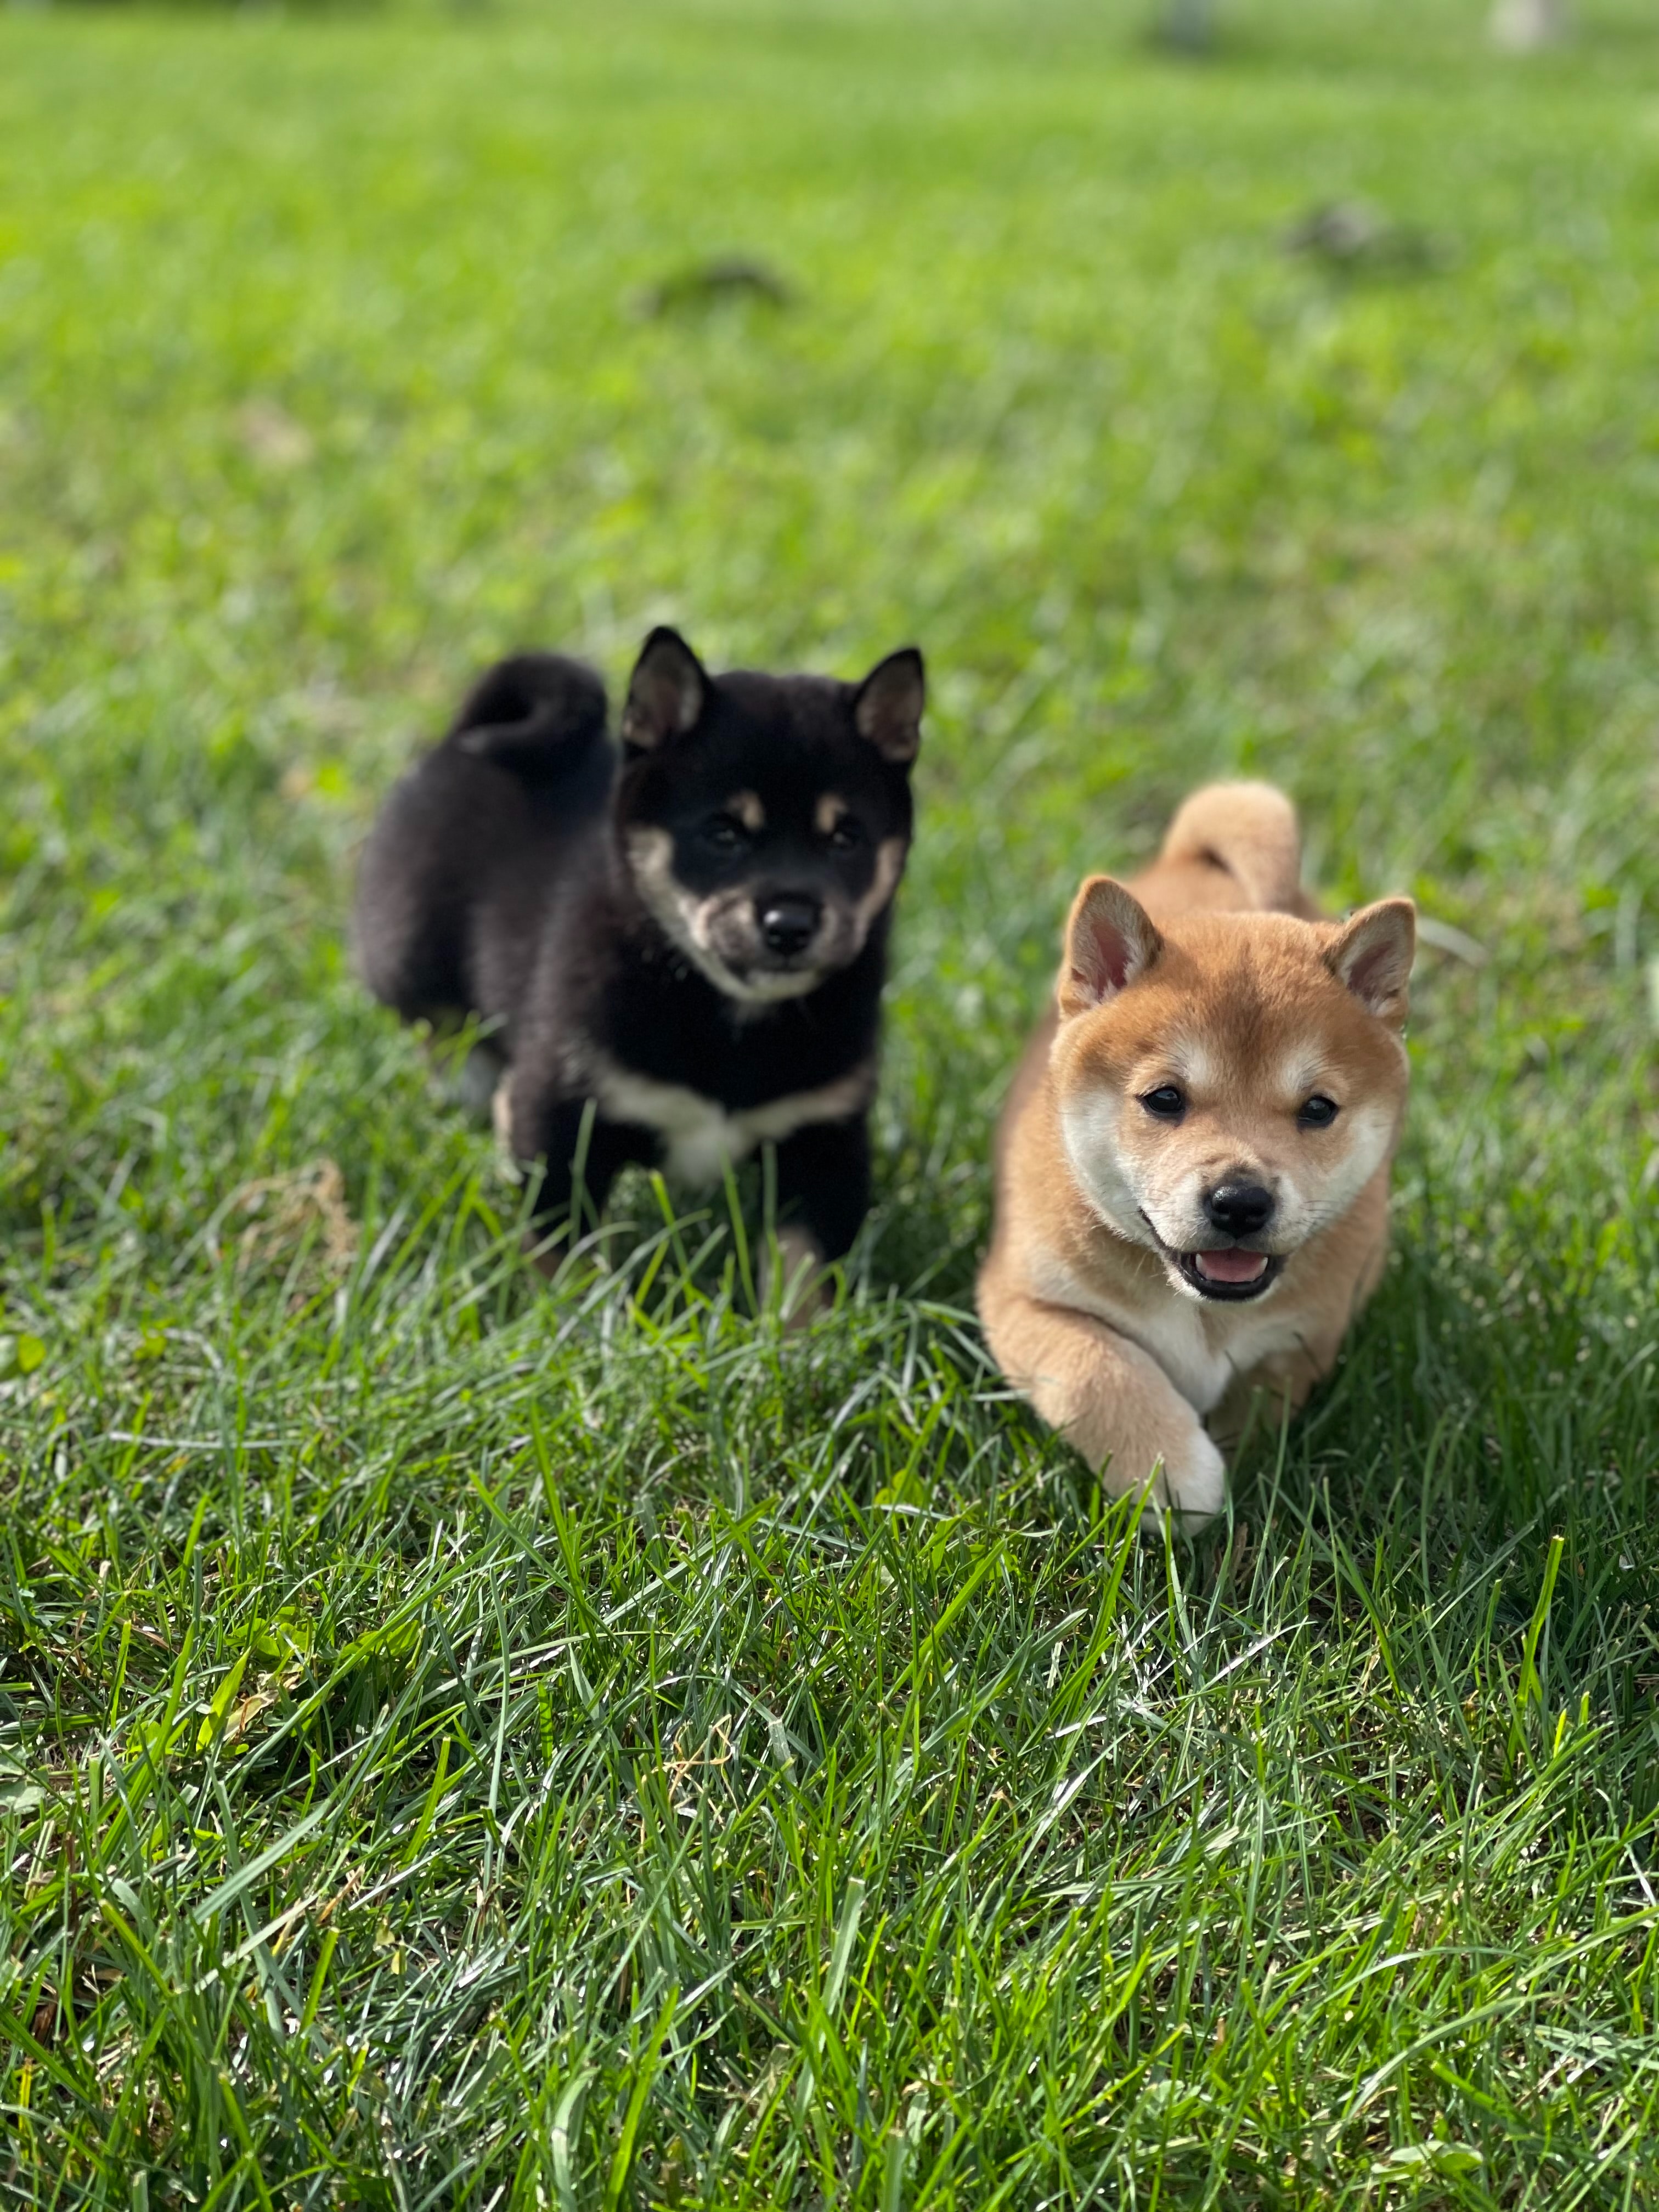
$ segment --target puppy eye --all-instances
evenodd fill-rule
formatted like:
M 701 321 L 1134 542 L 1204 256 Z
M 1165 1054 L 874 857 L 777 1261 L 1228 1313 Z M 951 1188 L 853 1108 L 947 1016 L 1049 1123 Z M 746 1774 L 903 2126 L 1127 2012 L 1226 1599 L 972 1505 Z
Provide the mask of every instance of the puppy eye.
M 1185 1097 L 1180 1089 L 1172 1085 L 1164 1085 L 1141 1096 L 1140 1102 L 1148 1112 L 1159 1119 L 1172 1121 L 1178 1121 L 1184 1113 L 1187 1103 Z
M 712 817 L 705 825 L 703 834 L 708 842 L 720 849 L 733 850 L 746 842 L 747 834 L 744 826 L 733 815 L 721 811 Z
M 864 842 L 865 834 L 862 823 L 851 817 L 842 817 L 829 834 L 828 842 L 832 850 L 844 852 L 853 850 Z
M 1315 1094 L 1304 1102 L 1297 1115 L 1298 1125 L 1305 1128 L 1320 1129 L 1328 1128 L 1337 1117 L 1339 1109 L 1335 1102 L 1322 1094 Z

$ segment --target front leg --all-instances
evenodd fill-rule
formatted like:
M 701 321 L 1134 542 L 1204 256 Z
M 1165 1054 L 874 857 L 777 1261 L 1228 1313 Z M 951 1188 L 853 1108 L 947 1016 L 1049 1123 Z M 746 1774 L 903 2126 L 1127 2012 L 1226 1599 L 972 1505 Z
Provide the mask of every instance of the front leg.
M 825 1263 L 846 1255 L 868 1211 L 871 1194 L 869 1143 L 866 1118 L 861 1115 L 840 1121 L 807 1124 L 775 1146 L 776 1237 L 785 1318 L 798 1325 L 810 1319 L 823 1303 L 816 1281 Z M 769 1255 L 763 1285 L 763 1304 L 771 1303 Z
M 579 1214 L 578 1224 L 597 1225 L 617 1174 L 627 1164 L 649 1163 L 656 1157 L 657 1141 L 652 1132 L 606 1119 L 587 1099 L 550 1097 L 509 1077 L 504 1089 L 506 1133 L 513 1157 L 526 1169 L 541 1164 L 543 1179 L 535 1207 L 538 1236 L 558 1221 Z
M 804 1230 L 823 1262 L 842 1258 L 850 1248 L 870 1206 L 871 1174 L 868 1134 L 864 1115 L 842 1121 L 807 1124 L 776 1146 L 776 1191 L 778 1223 Z
M 979 1307 L 991 1349 L 1008 1381 L 1083 1455 L 1113 1497 L 1149 1488 L 1156 1504 L 1197 1519 L 1219 1512 L 1224 1500 L 1224 1464 L 1194 1410 L 1151 1355 L 1102 1322 L 1072 1309 L 1042 1303 L 1002 1283 L 994 1259 L 980 1275 Z

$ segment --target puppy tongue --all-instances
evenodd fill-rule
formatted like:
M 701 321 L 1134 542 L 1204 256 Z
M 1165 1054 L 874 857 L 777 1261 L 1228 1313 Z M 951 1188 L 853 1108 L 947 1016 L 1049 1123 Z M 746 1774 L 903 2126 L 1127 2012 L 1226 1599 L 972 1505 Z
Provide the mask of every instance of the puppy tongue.
M 1194 1256 L 1197 1271 L 1208 1279 L 1230 1284 L 1244 1284 L 1256 1280 L 1266 1272 L 1268 1263 L 1267 1255 L 1235 1248 L 1209 1251 L 1199 1251 Z

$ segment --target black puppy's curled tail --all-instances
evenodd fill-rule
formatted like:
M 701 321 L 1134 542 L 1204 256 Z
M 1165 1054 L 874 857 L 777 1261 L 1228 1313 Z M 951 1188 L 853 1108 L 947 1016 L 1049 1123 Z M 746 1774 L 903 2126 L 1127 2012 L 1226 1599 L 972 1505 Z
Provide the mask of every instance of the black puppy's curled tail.
M 536 873 L 548 841 L 563 823 L 602 812 L 611 772 L 605 692 L 598 675 L 579 662 L 552 653 L 524 653 L 501 661 L 476 681 L 442 741 L 413 765 L 389 793 L 365 842 L 353 930 L 360 971 L 374 994 L 409 1020 L 495 1014 L 501 1010 L 483 998 L 473 958 L 479 911 L 492 892 Z
M 586 665 L 560 654 L 526 653 L 508 657 L 492 666 L 471 688 L 445 738 L 446 746 L 530 780 L 562 775 L 578 764 L 605 734 L 608 702 L 601 678 Z

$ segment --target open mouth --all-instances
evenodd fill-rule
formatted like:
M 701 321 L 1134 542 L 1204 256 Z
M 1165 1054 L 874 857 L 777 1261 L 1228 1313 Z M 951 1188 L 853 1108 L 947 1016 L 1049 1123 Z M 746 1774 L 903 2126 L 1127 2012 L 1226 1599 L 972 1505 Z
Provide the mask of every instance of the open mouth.
M 1284 1265 L 1282 1257 L 1235 1247 L 1190 1252 L 1169 1252 L 1166 1255 L 1184 1280 L 1206 1298 L 1224 1302 L 1244 1302 L 1261 1296 L 1277 1278 Z
M 1202 1297 L 1220 1302 L 1245 1302 L 1262 1295 L 1277 1279 L 1285 1263 L 1284 1255 L 1266 1254 L 1237 1245 L 1183 1252 L 1164 1244 L 1150 1217 L 1142 1207 L 1141 1218 L 1156 1239 L 1162 1255 L 1169 1267 Z
M 1282 1255 L 1264 1254 L 1237 1245 L 1183 1253 L 1158 1241 L 1166 1265 L 1201 1297 L 1219 1302 L 1247 1302 L 1262 1295 L 1278 1278 L 1285 1263 Z

